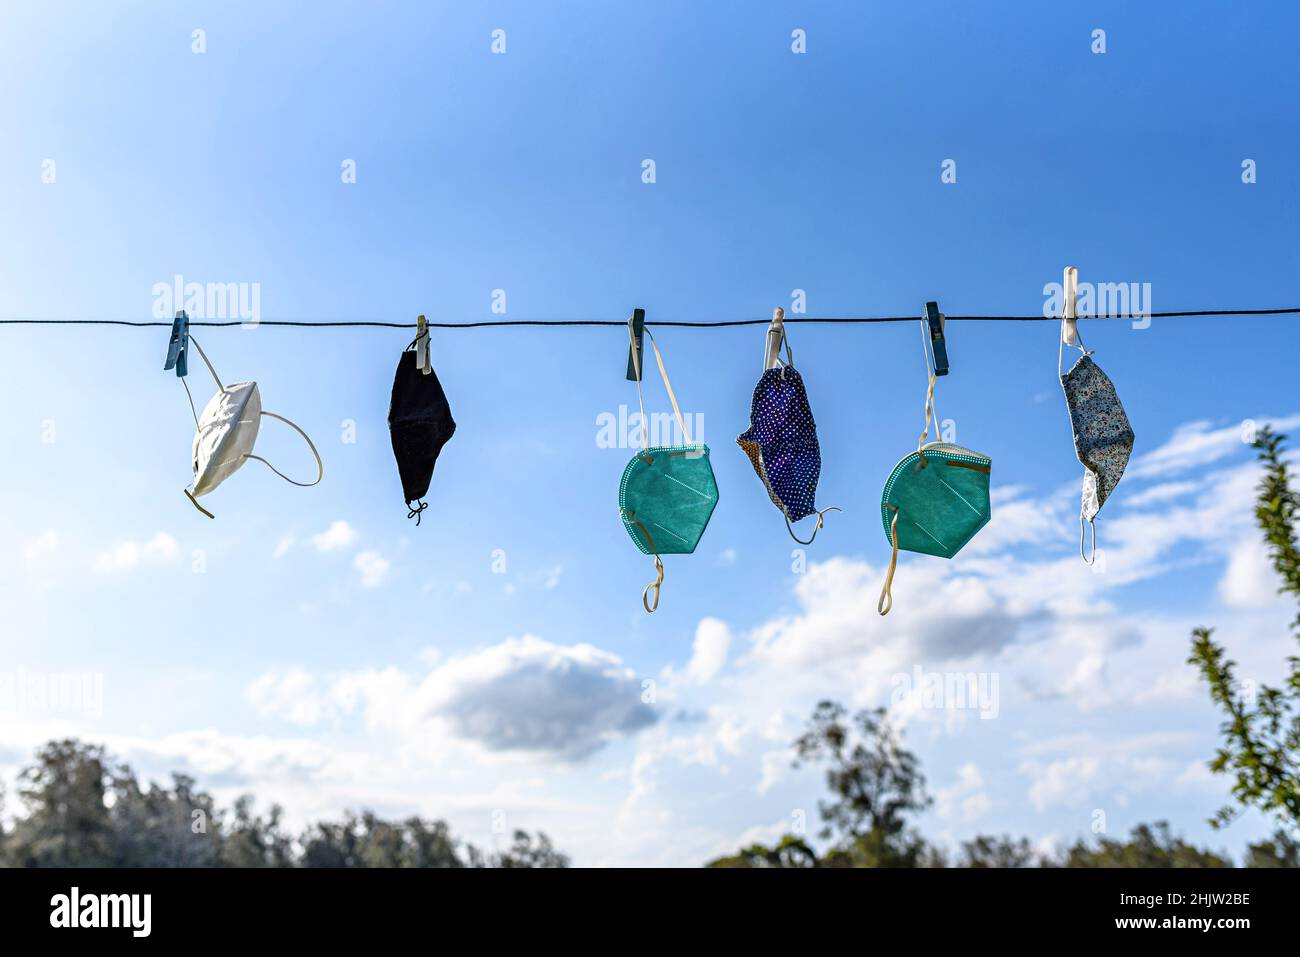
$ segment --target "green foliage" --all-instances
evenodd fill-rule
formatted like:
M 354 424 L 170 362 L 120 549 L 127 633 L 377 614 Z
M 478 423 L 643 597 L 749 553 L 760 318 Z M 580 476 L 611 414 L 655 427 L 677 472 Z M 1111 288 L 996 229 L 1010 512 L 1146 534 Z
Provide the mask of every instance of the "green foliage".
M 1248 846 L 1244 866 L 1255 868 L 1293 868 L 1300 867 L 1300 843 L 1292 839 L 1286 832 L 1279 830 L 1270 838 Z
M 1220 828 L 1234 821 L 1244 809 L 1252 806 L 1277 818 L 1286 829 L 1300 831 L 1300 656 L 1288 656 L 1289 676 L 1281 687 L 1262 685 L 1254 692 L 1238 683 L 1235 662 L 1228 658 L 1224 647 L 1213 641 L 1211 628 L 1194 629 L 1190 664 L 1196 666 L 1208 685 L 1212 701 L 1226 714 L 1221 729 L 1223 740 L 1209 766 L 1214 773 L 1233 775 L 1232 793 L 1238 805 L 1221 808 L 1210 823 Z M 1271 561 L 1282 582 L 1279 591 L 1300 596 L 1300 547 L 1297 543 L 1296 520 L 1300 510 L 1300 496 L 1291 487 L 1289 469 L 1283 458 L 1284 438 L 1265 427 L 1259 432 L 1255 444 L 1265 471 L 1258 490 L 1255 516 L 1269 550 Z M 1300 640 L 1300 613 L 1292 623 L 1293 634 Z
M 732 856 L 719 858 L 705 866 L 717 868 L 803 868 L 820 866 L 816 853 L 805 841 L 792 835 L 786 835 L 770 849 L 756 843 Z
M 568 867 L 568 857 L 554 848 L 547 835 L 516 831 L 507 850 L 488 853 L 454 840 L 446 823 L 414 817 L 389 822 L 370 812 L 348 813 L 342 822 L 317 822 L 295 840 L 282 829 L 280 808 L 273 806 L 265 817 L 255 814 L 251 796 L 240 797 L 229 812 L 224 811 L 188 777 L 174 774 L 170 787 L 142 786 L 129 767 L 114 762 L 101 747 L 67 740 L 49 743 L 38 752 L 35 764 L 20 772 L 18 794 L 24 809 L 8 832 L 0 829 L 0 866 L 129 867 Z
M 1078 842 L 1066 852 L 1062 866 L 1080 868 L 1214 868 L 1231 867 L 1233 862 L 1225 856 L 1197 848 L 1170 834 L 1169 825 L 1162 821 L 1152 825 L 1143 824 L 1134 828 L 1128 841 L 1123 841 L 1100 837 L 1095 846 L 1089 846 L 1082 841 Z
M 958 866 L 969 868 L 1021 868 L 1034 866 L 1040 862 L 1039 857 L 1027 838 L 1013 839 L 1008 835 L 997 837 L 980 835 L 972 840 L 963 843 Z

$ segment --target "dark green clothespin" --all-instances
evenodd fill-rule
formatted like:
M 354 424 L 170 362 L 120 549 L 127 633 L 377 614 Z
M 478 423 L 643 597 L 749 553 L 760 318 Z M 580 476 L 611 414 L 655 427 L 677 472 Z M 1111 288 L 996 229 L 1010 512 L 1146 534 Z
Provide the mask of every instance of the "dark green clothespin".
M 632 381 L 638 381 L 638 370 L 642 368 L 642 359 L 643 337 L 645 321 L 645 310 L 641 308 L 635 308 L 630 321 L 632 332 L 632 341 L 629 345 L 629 352 L 626 379 Z
M 934 366 L 934 374 L 938 376 L 947 375 L 949 371 L 949 364 L 944 333 L 944 315 L 940 313 L 937 301 L 928 301 L 925 305 L 925 320 L 928 326 Z
M 177 377 L 185 377 L 188 371 L 187 364 L 187 359 L 189 336 L 189 322 L 186 312 L 182 310 L 176 313 L 170 337 L 164 372 L 175 367 Z

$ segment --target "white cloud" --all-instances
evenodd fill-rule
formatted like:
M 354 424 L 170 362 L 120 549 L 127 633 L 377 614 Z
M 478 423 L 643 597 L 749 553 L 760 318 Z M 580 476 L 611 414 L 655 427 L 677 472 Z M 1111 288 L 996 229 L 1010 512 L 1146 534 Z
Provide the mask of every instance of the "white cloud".
M 1021 771 L 1034 779 L 1027 793 L 1030 801 L 1039 812 L 1057 804 L 1067 803 L 1073 799 L 1076 803 L 1089 793 L 1098 777 L 1101 766 L 1099 759 L 1089 757 L 1069 757 L 1045 763 L 1035 762 L 1026 762 L 1021 765 Z
M 585 757 L 616 737 L 631 734 L 656 722 L 656 712 L 641 701 L 641 685 L 635 674 L 616 656 L 588 644 L 561 646 L 527 635 L 507 640 L 476 653 L 453 658 L 430 673 L 418 691 L 420 714 L 445 721 L 456 736 L 476 743 L 490 751 L 537 752 L 573 761 Z
M 685 676 L 688 681 L 701 685 L 710 682 L 725 665 L 731 640 L 731 633 L 726 623 L 716 618 L 706 618 L 699 621 L 694 638 L 692 656 L 685 670 Z
M 1241 539 L 1231 550 L 1226 569 L 1218 584 L 1218 593 L 1225 603 L 1234 608 L 1256 608 L 1265 607 L 1279 600 L 1278 590 L 1279 578 L 1274 570 L 1265 545 L 1257 536 Z
M 785 775 L 791 763 L 791 755 L 788 749 L 765 751 L 761 756 L 761 777 L 755 791 L 759 796 L 764 795 L 780 782 Z
M 737 552 L 735 548 L 727 547 L 718 555 L 716 563 L 722 567 L 729 567 L 734 565 L 737 560 Z
M 98 556 L 95 563 L 96 570 L 100 572 L 113 573 L 129 571 L 143 564 L 162 563 L 172 561 L 178 553 L 177 543 L 169 534 L 159 532 L 146 541 L 123 541 L 116 543 L 109 549 Z
M 560 584 L 564 571 L 564 565 L 555 565 L 547 574 L 543 584 L 544 590 L 553 590 Z
M 1186 481 L 1157 484 L 1139 492 L 1125 494 L 1122 501 L 1126 508 L 1136 508 L 1149 505 L 1159 504 L 1197 492 L 1201 489 L 1201 485 L 1195 482 Z
M 358 540 L 359 534 L 347 521 L 340 519 L 334 521 L 326 530 L 311 537 L 310 542 L 320 552 L 331 552 L 351 546 Z
M 390 566 L 388 560 L 374 550 L 359 553 L 355 556 L 353 565 L 360 574 L 363 587 L 372 588 L 379 586 L 386 579 Z
M 1209 421 L 1200 420 L 1181 424 L 1166 442 L 1150 452 L 1134 457 L 1126 474 L 1136 478 L 1165 476 L 1218 461 L 1249 445 L 1250 435 L 1240 422 L 1216 428 Z M 1300 414 L 1280 418 L 1254 420 L 1260 426 L 1270 422 L 1275 430 L 1285 431 L 1300 425 Z
M 650 726 L 658 719 L 655 711 L 641 701 L 641 681 L 615 656 L 588 645 L 559 646 L 532 636 L 509 639 L 475 653 L 451 658 L 419 678 L 393 667 L 319 676 L 299 667 L 261 675 L 247 686 L 245 697 L 262 718 L 276 718 L 307 727 L 359 716 L 368 728 L 411 742 L 459 740 L 490 752 L 516 752 L 573 761 L 587 756 L 612 740 Z M 713 743 L 732 748 L 735 741 L 724 732 Z
M 269 672 L 254 680 L 245 690 L 245 697 L 261 718 L 276 717 L 301 726 L 310 726 L 319 723 L 327 711 L 326 701 L 315 677 L 301 668 L 293 668 L 282 674 Z
M 282 558 L 292 548 L 296 541 L 293 536 L 287 535 L 281 538 L 273 552 L 273 556 L 276 560 Z
M 984 779 L 977 765 L 968 761 L 959 768 L 956 781 L 950 786 L 936 789 L 936 810 L 940 817 L 947 819 L 955 819 L 967 822 L 975 820 L 987 813 L 991 806 L 991 800 L 984 790 Z

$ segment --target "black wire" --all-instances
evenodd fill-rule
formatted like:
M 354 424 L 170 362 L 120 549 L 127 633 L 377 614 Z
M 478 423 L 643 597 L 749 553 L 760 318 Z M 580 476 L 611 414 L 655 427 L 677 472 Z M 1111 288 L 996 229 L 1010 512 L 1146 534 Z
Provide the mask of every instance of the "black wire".
M 242 320 L 220 321 L 190 320 L 190 327 L 270 326 L 275 327 L 319 328 L 360 327 L 409 329 L 418 326 L 415 322 L 403 323 L 367 320 L 330 321 L 272 320 L 249 322 Z M 583 319 L 561 320 L 518 319 L 481 321 L 463 323 L 427 322 L 429 328 L 462 329 L 498 327 L 626 327 L 628 321 Z M 1123 320 L 1169 318 L 1300 314 L 1300 307 L 1268 309 L 1201 310 L 1148 313 L 1144 315 L 1079 316 L 1081 322 L 1100 319 Z M 0 325 L 99 325 L 171 328 L 172 321 L 9 319 L 0 319 Z M 817 317 L 791 316 L 782 320 L 787 324 L 867 324 L 918 321 L 919 316 L 859 317 Z M 769 318 L 713 321 L 646 321 L 650 326 L 714 328 L 771 324 Z M 1011 321 L 1016 322 L 1059 321 L 1060 316 L 1043 316 L 947 315 L 945 321 Z

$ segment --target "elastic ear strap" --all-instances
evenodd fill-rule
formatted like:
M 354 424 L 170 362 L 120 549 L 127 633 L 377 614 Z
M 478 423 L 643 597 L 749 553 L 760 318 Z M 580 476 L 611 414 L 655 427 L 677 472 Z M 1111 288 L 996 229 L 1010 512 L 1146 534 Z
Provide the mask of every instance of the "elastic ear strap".
M 932 418 L 937 441 L 941 436 L 938 424 L 937 407 L 934 397 L 934 391 L 937 378 L 933 362 L 926 323 L 922 319 L 921 323 L 923 363 L 928 377 L 928 381 L 924 414 L 923 431 L 918 441 L 918 453 L 927 439 Z
M 642 375 L 640 350 L 637 349 L 632 320 L 629 318 L 628 325 L 630 348 L 630 353 L 634 367 L 640 412 L 641 416 L 643 448 L 648 450 L 648 421 L 645 415 L 644 401 L 642 383 Z
M 918 440 L 918 452 L 920 452 L 926 441 L 933 416 L 936 434 L 936 439 L 940 438 L 937 420 L 937 410 L 934 403 L 934 390 L 937 376 L 930 372 L 924 412 L 923 430 Z
M 650 340 L 662 378 L 669 396 L 673 409 L 687 445 L 693 444 L 686 426 L 676 398 L 667 374 L 664 362 L 653 336 L 647 327 L 644 331 L 646 335 Z
M 815 539 L 817 534 L 824 526 L 824 513 L 831 511 L 843 511 L 838 507 L 832 506 L 817 512 L 817 522 L 812 534 L 807 541 L 799 539 L 795 534 L 788 516 L 783 512 L 787 526 L 788 531 L 793 540 L 802 545 L 811 545 Z
M 1091 540 L 1091 553 L 1086 555 L 1084 543 L 1085 537 L 1083 513 L 1081 509 L 1079 518 L 1080 532 L 1080 555 L 1087 565 L 1091 566 L 1094 564 L 1096 555 L 1096 543 L 1095 520 L 1090 520 L 1088 524 L 1092 531 Z
M 193 494 L 187 489 L 183 489 L 184 493 L 191 502 L 199 511 L 210 519 L 215 519 L 214 515 L 199 504 Z
M 657 572 L 657 577 L 655 581 L 647 585 L 643 592 L 643 606 L 648 613 L 653 613 L 657 610 L 660 594 L 660 590 L 664 576 L 664 571 L 662 562 L 657 554 L 655 560 Z M 649 600 L 649 593 L 653 588 L 654 596 L 653 604 Z
M 189 337 L 189 341 L 194 344 L 208 369 L 221 392 L 226 391 L 215 370 L 202 348 L 192 334 Z
M 660 590 L 664 577 L 664 570 L 661 558 L 648 531 L 642 523 L 637 519 L 633 513 L 624 512 L 625 516 L 639 528 L 654 555 L 657 573 L 656 580 L 647 585 L 643 592 L 643 606 L 648 613 L 653 613 L 657 608 L 660 595 Z M 654 601 L 652 605 L 649 601 L 649 593 L 652 588 L 654 592 Z
M 895 573 L 899 548 L 896 528 L 899 511 L 897 507 L 886 503 L 886 506 L 892 509 L 894 513 L 890 528 L 892 544 L 892 550 L 890 564 L 878 603 L 878 613 L 882 616 L 887 615 L 892 608 L 892 583 Z
M 274 418 L 288 425 L 300 434 L 310 448 L 318 466 L 318 478 L 311 482 L 299 482 L 289 478 L 279 471 L 262 457 L 251 454 L 247 457 L 261 461 L 277 475 L 286 481 L 300 487 L 312 487 L 323 479 L 323 464 L 320 456 L 313 442 L 301 428 L 291 421 L 275 413 L 263 410 L 260 414 Z

